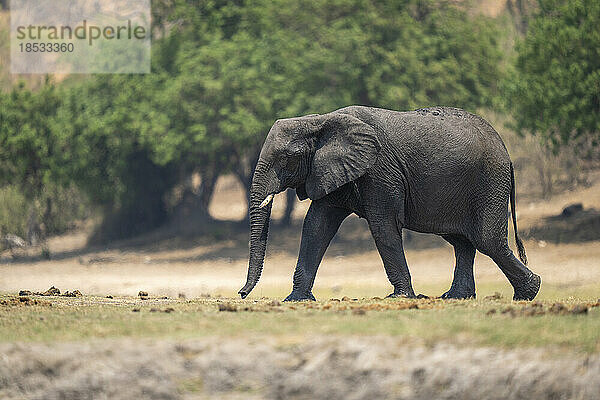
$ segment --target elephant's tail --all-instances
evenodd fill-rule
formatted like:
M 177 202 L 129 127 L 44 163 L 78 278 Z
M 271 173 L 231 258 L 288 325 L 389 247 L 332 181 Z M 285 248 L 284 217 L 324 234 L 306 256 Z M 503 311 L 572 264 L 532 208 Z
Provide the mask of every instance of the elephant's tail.
M 514 170 L 512 162 L 510 163 L 511 181 L 511 187 L 510 200 L 511 212 L 514 230 L 515 239 L 518 252 L 519 259 L 527 266 L 527 258 L 524 246 L 521 240 L 518 235 L 516 215 L 516 200 L 515 202 L 516 194 L 516 188 L 515 183 Z

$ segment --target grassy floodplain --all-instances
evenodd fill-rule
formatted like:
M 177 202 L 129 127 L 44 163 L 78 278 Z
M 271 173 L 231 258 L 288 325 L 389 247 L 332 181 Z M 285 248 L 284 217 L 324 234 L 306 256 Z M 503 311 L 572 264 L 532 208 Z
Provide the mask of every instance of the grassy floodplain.
M 600 350 L 600 305 L 596 300 L 571 298 L 564 301 L 543 300 L 534 302 L 514 302 L 499 296 L 488 296 L 483 299 L 458 301 L 435 299 L 383 299 L 379 298 L 357 299 L 343 298 L 316 302 L 284 303 L 268 298 L 244 301 L 230 298 L 200 298 L 191 300 L 154 298 L 143 300 L 131 297 L 107 298 L 88 296 L 72 298 L 40 296 L 22 297 L 4 294 L 0 299 L 0 340 L 4 342 L 29 342 L 83 341 L 98 338 L 164 338 L 183 339 L 208 336 L 237 337 L 248 335 L 268 335 L 283 338 L 310 335 L 384 335 L 405 337 L 433 344 L 442 341 L 499 346 L 508 348 L 553 346 L 591 353 Z

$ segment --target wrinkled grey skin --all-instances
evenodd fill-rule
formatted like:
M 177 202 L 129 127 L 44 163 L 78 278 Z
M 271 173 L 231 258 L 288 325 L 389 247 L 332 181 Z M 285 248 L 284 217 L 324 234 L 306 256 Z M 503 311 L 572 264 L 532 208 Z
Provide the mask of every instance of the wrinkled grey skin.
M 285 300 L 314 300 L 312 289 L 317 270 L 327 247 L 344 219 L 352 212 L 366 219 L 394 291 L 390 296 L 415 297 L 403 248 L 401 230 L 406 229 L 440 235 L 454 247 L 456 260 L 453 283 L 443 298 L 475 298 L 473 263 L 476 250 L 492 258 L 514 287 L 514 300 L 532 300 L 539 291 L 541 278 L 527 268 L 524 248 L 516 232 L 514 175 L 511 160 L 499 135 L 486 121 L 475 115 L 456 108 L 436 107 L 407 112 L 400 112 L 360 106 L 351 106 L 321 115 L 313 115 L 276 121 L 265 140 L 253 178 L 250 208 L 250 253 L 247 283 L 238 293 L 245 299 L 257 283 L 263 267 L 272 201 L 267 204 L 271 196 L 288 188 L 296 188 L 299 199 L 311 198 L 312 202 L 304 221 L 299 257 L 293 279 L 293 291 Z M 512 207 L 513 222 L 520 261 L 515 257 L 508 244 L 508 202 Z

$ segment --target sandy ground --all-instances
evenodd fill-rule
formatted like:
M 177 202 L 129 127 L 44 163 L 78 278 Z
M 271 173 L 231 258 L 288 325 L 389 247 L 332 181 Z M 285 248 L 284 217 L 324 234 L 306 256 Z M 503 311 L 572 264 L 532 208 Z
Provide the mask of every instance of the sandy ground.
M 275 338 L 221 340 L 217 338 L 182 342 L 125 340 L 78 343 L 20 345 L 14 344 L 0 345 L 0 397 L 7 399 L 131 399 L 135 398 L 158 399 L 260 399 L 372 399 L 376 398 L 419 399 L 596 399 L 600 389 L 600 357 L 554 354 L 539 350 L 513 351 L 442 344 L 428 348 L 421 345 L 384 337 L 343 338 L 331 337 L 313 337 L 298 341 L 281 341 Z
M 22 289 L 42 291 L 53 285 L 66 290 L 78 289 L 85 294 L 102 295 L 136 295 L 139 290 L 149 291 L 154 295 L 176 296 L 181 292 L 192 298 L 206 293 L 233 296 L 244 282 L 247 265 L 245 250 L 234 243 L 227 243 L 172 250 L 111 250 L 64 256 L 59 259 L 32 263 L 8 263 L 0 266 L 0 291 L 14 293 Z M 543 278 L 542 296 L 545 288 L 564 288 L 564 297 L 570 297 L 569 288 L 576 289 L 600 282 L 600 246 L 599 242 L 540 246 L 533 241 L 527 244 L 530 267 Z M 315 295 L 339 294 L 353 296 L 385 295 L 390 289 L 378 253 L 373 249 L 354 254 L 344 254 L 344 243 L 334 243 L 322 263 L 315 285 Z M 416 291 L 432 295 L 440 295 L 432 290 L 441 290 L 452 282 L 453 250 L 446 245 L 437 248 L 406 251 Z M 266 260 L 263 277 L 252 295 L 260 297 L 264 295 L 285 296 L 291 287 L 291 279 L 297 256 L 295 252 L 272 249 Z M 499 269 L 489 258 L 478 254 L 476 260 L 476 280 L 480 294 L 486 295 L 486 285 L 496 290 L 503 288 L 509 293 L 510 287 Z M 62 239 L 83 242 L 83 237 L 74 236 Z

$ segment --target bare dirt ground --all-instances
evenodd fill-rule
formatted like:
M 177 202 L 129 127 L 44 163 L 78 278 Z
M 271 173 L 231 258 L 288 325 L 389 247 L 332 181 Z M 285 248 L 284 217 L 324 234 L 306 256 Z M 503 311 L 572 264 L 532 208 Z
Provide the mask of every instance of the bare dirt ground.
M 104 295 L 136 295 L 140 289 L 156 295 L 175 296 L 182 292 L 188 297 L 196 297 L 205 294 L 234 296 L 244 282 L 247 267 L 246 250 L 234 241 L 222 243 L 188 248 L 127 250 L 113 249 L 81 254 L 33 263 L 15 262 L 0 265 L 0 291 L 14 293 L 22 289 L 42 291 L 53 285 L 68 290 L 79 289 L 83 294 Z M 544 278 L 540 298 L 560 294 L 563 299 L 576 294 L 569 289 L 583 290 L 600 282 L 600 243 L 541 244 L 527 240 L 526 245 L 531 268 Z M 385 296 L 392 290 L 387 281 L 378 253 L 373 249 L 358 253 L 346 254 L 344 241 L 333 243 L 320 268 L 314 291 L 317 298 L 328 298 L 334 295 L 361 296 Z M 445 245 L 436 248 L 408 250 L 407 256 L 416 292 L 439 296 L 450 285 L 453 269 L 453 253 L 450 247 Z M 271 251 L 266 261 L 263 277 L 252 295 L 256 297 L 268 296 L 285 297 L 291 289 L 291 279 L 297 255 L 295 250 L 287 251 L 271 243 Z M 479 295 L 488 295 L 498 290 L 507 297 L 511 294 L 510 286 L 495 264 L 483 255 L 476 255 L 476 282 Z M 84 235 L 75 235 L 61 240 L 84 243 Z M 298 247 L 296 242 L 289 247 Z
M 583 353 L 553 346 L 548 348 L 482 347 L 458 336 L 447 342 L 419 342 L 418 332 L 410 336 L 372 336 L 327 334 L 327 330 L 317 335 L 232 336 L 195 339 L 169 338 L 162 335 L 157 339 L 100 338 L 24 342 L 0 339 L 0 398 L 65 399 L 129 399 L 137 397 L 156 399 L 244 398 L 343 399 L 397 398 L 402 399 L 447 399 L 596 398 L 600 390 L 600 361 L 597 352 Z M 106 248 L 86 247 L 86 230 L 50 239 L 51 260 L 42 260 L 31 252 L 13 259 L 8 251 L 0 256 L 0 293 L 17 294 L 19 290 L 43 291 L 53 285 L 65 290 L 79 290 L 85 295 L 136 296 L 141 289 L 156 297 L 185 295 L 187 299 L 209 295 L 236 298 L 236 292 L 244 282 L 247 264 L 247 231 L 215 225 L 215 235 L 136 240 L 114 244 Z M 600 239 L 557 242 L 527 234 L 540 227 L 552 231 L 573 225 L 567 219 L 554 226 L 551 217 L 559 215 L 566 204 L 582 202 L 585 210 L 600 209 L 600 183 L 589 188 L 558 196 L 548 201 L 518 202 L 519 229 L 524 233 L 531 268 L 544 279 L 539 297 L 549 307 L 553 301 L 596 301 L 600 296 Z M 382 296 L 392 291 L 364 221 L 349 217 L 334 240 L 320 268 L 314 292 L 318 299 Z M 280 299 L 288 294 L 299 245 L 300 223 L 309 203 L 303 201 L 295 211 L 295 226 L 284 229 L 273 225 L 263 277 L 251 297 Z M 406 239 L 407 256 L 416 292 L 436 296 L 447 290 L 451 281 L 454 257 L 451 248 L 436 237 L 412 234 Z M 499 292 L 504 299 L 512 297 L 512 290 L 498 268 L 486 256 L 476 255 L 476 282 L 478 299 Z M 231 179 L 222 179 L 210 210 L 217 219 L 240 219 L 244 214 L 243 198 Z M 68 304 L 58 307 L 53 322 L 68 321 Z M 532 331 L 543 329 L 542 320 L 527 319 Z M 282 198 L 275 199 L 274 219 L 282 214 Z M 357 327 L 375 320 L 369 314 L 354 322 Z M 297 321 L 300 326 L 311 318 L 311 311 L 307 309 Z M 19 315 L 25 325 L 29 323 L 33 312 Z M 497 330 L 505 326 L 504 317 L 498 316 Z M 597 321 L 596 310 L 587 317 Z M 435 324 L 435 314 L 425 321 Z M 77 298 L 63 301 L 82 304 Z M 587 339 L 598 344 L 598 335 Z M 128 308 L 122 322 L 127 326 Z M 381 323 L 388 314 L 376 317 Z M 414 318 L 407 314 L 405 324 Z M 494 337 L 487 326 L 485 334 Z M 287 324 L 294 324 L 293 314 Z

